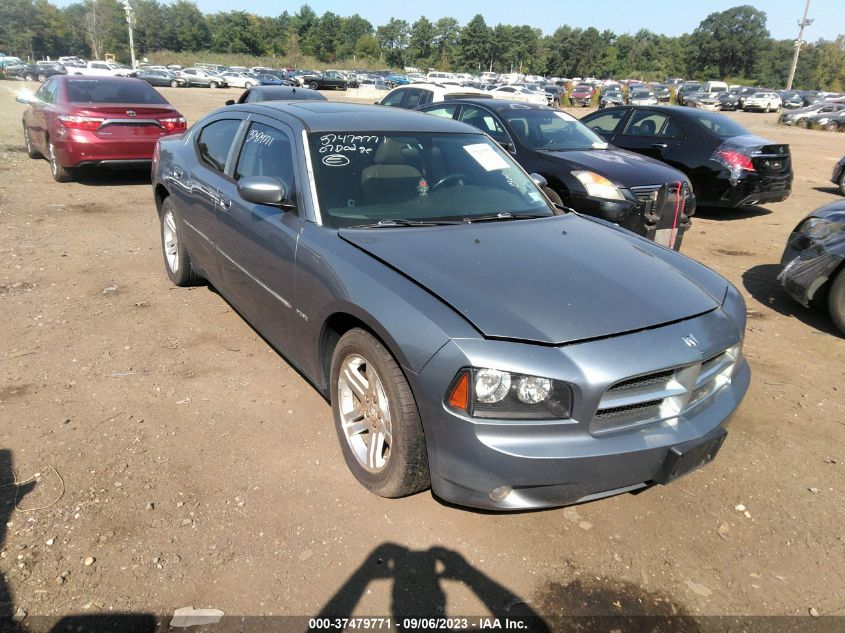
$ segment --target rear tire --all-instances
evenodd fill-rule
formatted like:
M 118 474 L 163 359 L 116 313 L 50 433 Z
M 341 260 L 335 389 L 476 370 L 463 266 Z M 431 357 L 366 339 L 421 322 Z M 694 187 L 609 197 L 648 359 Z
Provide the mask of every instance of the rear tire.
M 808 118 L 804 117 L 805 118 L 800 119 L 797 125 L 801 128 L 806 129 L 810 128 L 809 127 L 809 122 Z
M 65 183 L 73 180 L 73 173 L 71 169 L 63 167 L 59 162 L 55 154 L 55 149 L 52 141 L 48 141 L 48 159 L 50 163 L 52 176 L 56 182 Z
M 213 81 L 209 83 L 210 88 L 215 89 L 219 88 L 220 84 L 216 82 Z
M 319 85 L 318 84 L 317 82 L 313 81 L 309 83 L 309 88 L 313 90 L 318 90 Z
M 46 75 L 42 74 L 39 74 L 37 78 L 39 82 L 43 83 L 46 79 L 47 78 Z
M 827 125 L 825 126 L 826 130 L 830 131 L 834 131 L 834 132 L 839 130 L 840 124 L 836 121 L 829 121 Z
M 36 78 L 37 77 L 31 74 L 26 74 L 23 78 L 27 81 L 35 81 Z
M 843 168 L 843 170 L 839 178 L 838 184 L 840 191 L 844 197 L 845 195 L 845 168 Z
M 190 258 L 180 234 L 180 229 L 174 213 L 170 198 L 165 198 L 162 204 L 160 217 L 161 221 L 161 239 L 166 271 L 173 284 L 180 287 L 193 286 L 201 283 L 202 279 L 192 268 Z
M 834 281 L 830 289 L 828 296 L 828 305 L 830 314 L 834 323 L 844 337 L 845 335 L 845 269 L 841 269 Z
M 179 86 L 179 82 L 177 80 L 173 80 L 169 83 L 171 87 L 176 88 Z
M 331 400 L 336 429 L 343 454 L 348 467 L 361 484 L 379 496 L 390 498 L 402 497 L 424 490 L 430 483 L 426 444 L 421 422 L 413 394 L 401 369 L 389 351 L 376 339 L 363 329 L 353 328 L 341 337 L 333 353 L 330 377 Z
M 28 129 L 24 124 L 24 141 L 27 154 L 29 158 L 34 159 L 42 158 L 43 156 L 39 151 L 35 149 L 31 142 L 31 140 Z

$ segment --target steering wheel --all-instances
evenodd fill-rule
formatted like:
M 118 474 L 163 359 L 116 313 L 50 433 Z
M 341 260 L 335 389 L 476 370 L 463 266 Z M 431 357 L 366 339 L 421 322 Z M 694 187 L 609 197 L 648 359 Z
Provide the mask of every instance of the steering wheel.
M 445 187 L 447 183 L 452 182 L 456 185 L 463 185 L 463 179 L 466 177 L 465 174 L 459 173 L 448 175 L 441 179 L 431 187 L 432 193 L 442 187 Z

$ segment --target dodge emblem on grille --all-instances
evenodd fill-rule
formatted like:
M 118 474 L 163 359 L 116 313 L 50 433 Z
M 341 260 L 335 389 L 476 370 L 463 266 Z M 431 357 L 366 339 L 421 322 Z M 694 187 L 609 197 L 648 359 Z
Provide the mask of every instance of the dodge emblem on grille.
M 692 333 L 682 336 L 682 339 L 688 347 L 694 348 L 698 347 L 698 341 Z
M 127 109 L 126 114 L 131 117 L 135 117 L 136 116 L 136 112 L 133 110 L 128 110 Z

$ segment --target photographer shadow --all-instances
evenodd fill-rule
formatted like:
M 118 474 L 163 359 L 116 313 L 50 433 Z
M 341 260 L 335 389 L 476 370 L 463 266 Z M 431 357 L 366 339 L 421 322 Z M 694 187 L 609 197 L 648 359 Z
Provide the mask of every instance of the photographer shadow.
M 523 630 L 545 632 L 550 630 L 545 620 L 518 596 L 474 567 L 455 551 L 435 546 L 427 551 L 414 551 L 393 543 L 384 543 L 372 551 L 366 559 L 324 606 L 315 618 L 353 618 L 356 607 L 373 582 L 381 580 L 392 581 L 390 615 L 395 621 L 405 618 L 422 618 L 428 620 L 435 618 L 450 618 L 447 611 L 447 598 L 443 585 L 444 580 L 461 583 L 477 597 L 487 610 L 490 618 L 523 622 L 526 626 Z

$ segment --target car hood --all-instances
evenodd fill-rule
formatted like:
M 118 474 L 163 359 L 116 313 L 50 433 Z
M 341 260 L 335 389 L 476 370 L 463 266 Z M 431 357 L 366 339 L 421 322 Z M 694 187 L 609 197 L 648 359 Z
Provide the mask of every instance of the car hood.
M 564 344 L 650 328 L 703 314 L 717 308 L 723 298 L 727 282 L 704 268 L 704 284 L 699 284 L 671 263 L 673 257 L 684 259 L 645 240 L 574 214 L 534 220 L 519 220 L 440 227 L 361 229 L 339 229 L 339 236 L 420 285 L 460 313 L 486 337 L 551 344 Z
M 638 186 L 661 184 L 669 182 L 688 181 L 684 174 L 663 162 L 629 151 L 613 147 L 606 149 L 582 150 L 538 150 L 539 154 L 549 161 L 563 166 L 570 170 L 586 169 L 594 171 L 612 180 L 618 185 L 626 188 Z

